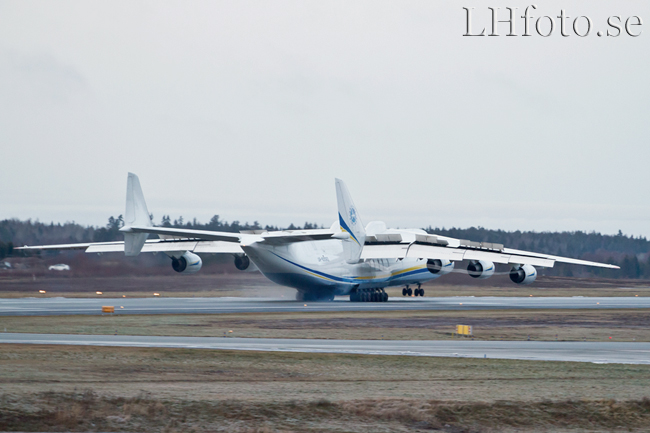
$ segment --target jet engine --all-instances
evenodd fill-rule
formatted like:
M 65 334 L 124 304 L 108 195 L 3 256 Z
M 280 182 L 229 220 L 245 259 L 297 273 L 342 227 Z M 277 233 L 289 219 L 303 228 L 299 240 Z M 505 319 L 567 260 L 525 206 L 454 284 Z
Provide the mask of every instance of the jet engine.
M 235 256 L 234 261 L 235 267 L 239 270 L 243 271 L 247 269 L 250 265 L 250 259 L 245 255 L 239 255 Z
M 250 272 L 253 272 L 258 270 L 257 266 L 253 263 L 252 263 L 247 255 L 236 255 L 234 261 L 235 266 L 238 270 Z
M 467 268 L 468 273 L 471 277 L 479 279 L 486 279 L 490 277 L 494 274 L 495 270 L 495 266 L 493 262 L 481 260 L 471 260 Z
M 192 274 L 198 272 L 202 266 L 202 262 L 201 258 L 197 255 L 190 252 L 184 252 L 179 258 L 172 256 L 172 267 L 176 272 L 188 274 Z
M 427 268 L 430 273 L 441 276 L 448 274 L 454 269 L 454 262 L 449 261 L 444 259 L 427 259 Z
M 510 278 L 514 283 L 526 285 L 534 282 L 536 278 L 537 274 L 536 269 L 532 265 L 526 264 L 527 265 L 513 267 L 510 273 Z

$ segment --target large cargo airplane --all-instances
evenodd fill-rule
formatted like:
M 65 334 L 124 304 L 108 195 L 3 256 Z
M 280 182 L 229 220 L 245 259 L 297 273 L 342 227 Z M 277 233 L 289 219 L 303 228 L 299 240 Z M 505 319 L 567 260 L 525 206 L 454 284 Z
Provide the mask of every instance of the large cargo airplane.
M 16 249 L 31 250 L 51 250 L 82 249 L 89 253 L 123 252 L 127 256 L 136 256 L 143 252 L 162 252 L 169 256 L 174 271 L 185 274 L 192 274 L 201 270 L 202 260 L 198 254 L 230 254 L 234 256 L 234 265 L 241 270 L 258 270 L 274 283 L 298 289 L 297 300 L 332 300 L 337 295 L 346 295 L 354 302 L 384 302 L 389 299 L 384 289 L 388 287 L 401 286 L 403 296 L 425 296 L 421 284 L 452 272 L 457 262 L 468 261 L 467 272 L 472 278 L 487 279 L 495 273 L 495 264 L 508 265 L 510 279 L 517 284 L 531 284 L 537 277 L 536 267 L 553 267 L 555 262 L 619 269 L 613 265 L 511 249 L 495 243 L 475 242 L 428 234 L 422 229 L 389 229 L 383 222 L 372 221 L 365 228 L 345 184 L 340 178 L 335 180 L 339 219 L 328 229 L 271 231 L 259 230 L 237 233 L 158 227 L 152 224 L 138 177 L 128 173 L 126 207 L 123 231 L 125 241 L 41 246 L 27 246 Z M 158 235 L 158 239 L 146 239 L 150 235 Z

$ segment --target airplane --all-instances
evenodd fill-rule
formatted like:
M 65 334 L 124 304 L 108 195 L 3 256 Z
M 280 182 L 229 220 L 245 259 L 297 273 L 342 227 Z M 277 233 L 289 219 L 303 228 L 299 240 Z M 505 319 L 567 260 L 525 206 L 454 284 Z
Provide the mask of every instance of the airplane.
M 494 275 L 496 264 L 508 265 L 510 279 L 517 284 L 532 284 L 538 275 L 536 267 L 551 268 L 556 262 L 615 269 L 620 269 L 614 265 L 505 248 L 502 244 L 464 240 L 429 234 L 421 229 L 390 229 L 382 221 L 373 221 L 364 226 L 346 185 L 341 179 L 335 179 L 338 213 L 338 218 L 329 229 L 287 230 L 276 231 L 254 230 L 236 233 L 153 226 L 139 180 L 135 174 L 129 173 L 127 179 L 127 189 L 124 225 L 120 230 L 124 236 L 124 241 L 56 245 L 26 246 L 15 249 L 22 250 L 83 250 L 87 253 L 121 252 L 128 256 L 137 256 L 142 252 L 161 252 L 170 257 L 173 270 L 183 274 L 193 274 L 200 271 L 203 264 L 199 254 L 230 254 L 234 256 L 234 264 L 238 270 L 258 270 L 272 282 L 297 289 L 296 299 L 302 301 L 330 301 L 336 296 L 348 296 L 352 302 L 388 302 L 387 287 L 403 287 L 402 296 L 424 296 L 423 283 L 451 273 L 459 261 L 468 261 L 467 272 L 472 278 L 485 279 Z M 148 239 L 148 235 L 158 235 L 158 239 Z

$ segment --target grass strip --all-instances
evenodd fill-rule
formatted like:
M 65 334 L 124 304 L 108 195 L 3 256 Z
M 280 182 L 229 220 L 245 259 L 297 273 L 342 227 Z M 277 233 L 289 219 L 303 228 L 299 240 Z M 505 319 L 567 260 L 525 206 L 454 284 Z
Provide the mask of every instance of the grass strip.
M 79 393 L 39 393 L 20 400 L 4 395 L 0 396 L 0 431 L 130 431 L 169 432 L 192 431 L 197 432 L 218 431 L 251 432 L 382 431 L 439 430 L 453 432 L 505 431 L 513 428 L 520 432 L 570 430 L 608 431 L 624 429 L 628 431 L 643 430 L 650 424 L 650 399 L 618 401 L 614 400 L 575 400 L 530 402 L 502 401 L 487 403 L 469 403 L 428 400 L 424 401 L 400 399 L 368 399 L 341 401 L 322 399 L 309 401 L 255 402 L 236 400 L 212 401 L 163 400 L 146 393 L 133 397 L 101 396 L 90 390 Z

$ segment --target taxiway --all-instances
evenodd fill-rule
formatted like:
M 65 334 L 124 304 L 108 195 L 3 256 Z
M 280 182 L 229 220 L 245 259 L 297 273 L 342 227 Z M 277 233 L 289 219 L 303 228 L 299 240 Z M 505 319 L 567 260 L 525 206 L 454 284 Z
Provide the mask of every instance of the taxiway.
M 363 340 L 288 339 L 196 337 L 89 335 L 0 333 L 0 343 L 76 345 L 132 347 L 148 347 L 235 350 L 354 354 L 483 358 L 608 363 L 650 364 L 650 343 L 610 342 L 571 342 L 447 340 L 443 341 Z

